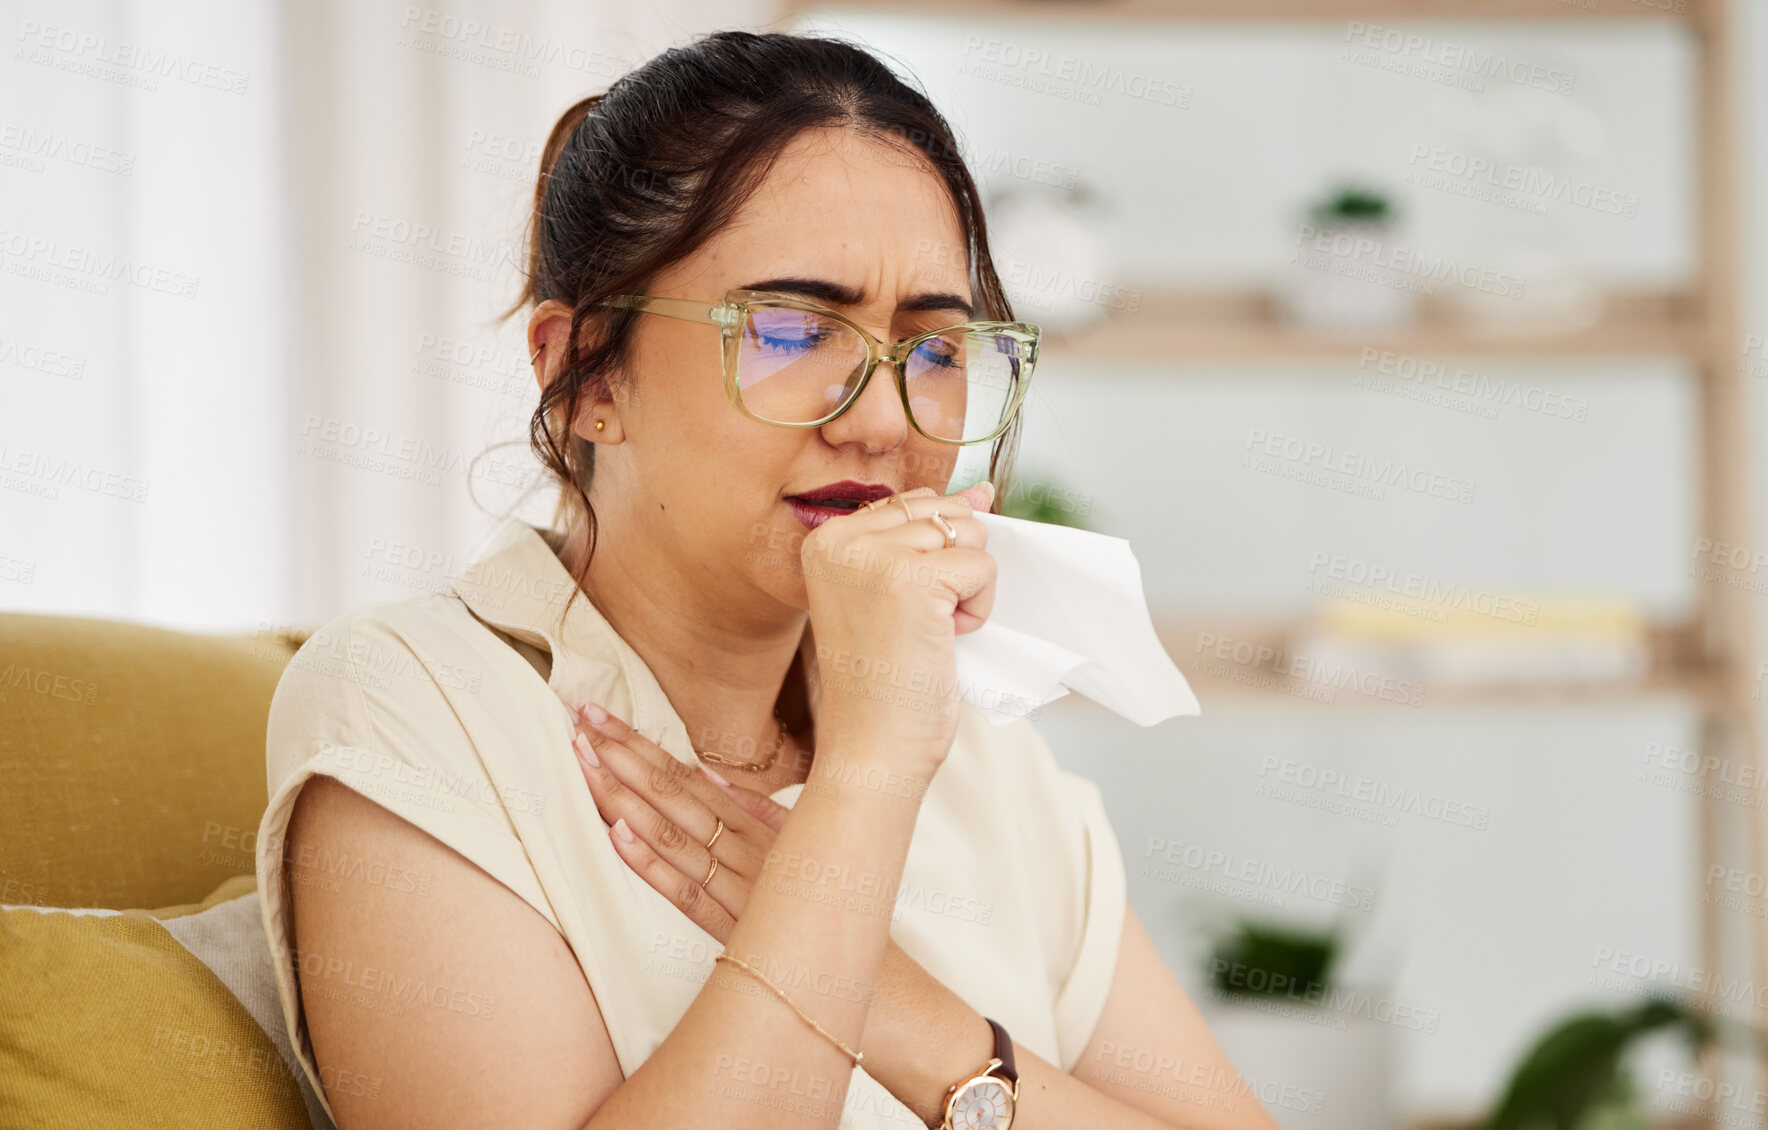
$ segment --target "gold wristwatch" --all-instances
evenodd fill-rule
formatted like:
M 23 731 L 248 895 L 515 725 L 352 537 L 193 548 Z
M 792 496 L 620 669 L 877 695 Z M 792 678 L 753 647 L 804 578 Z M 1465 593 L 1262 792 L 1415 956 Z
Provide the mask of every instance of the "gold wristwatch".
M 993 1032 L 995 1041 L 995 1055 L 975 1074 L 948 1087 L 941 1121 L 934 1130 L 1008 1130 L 1014 1118 L 1018 1087 L 1018 1078 L 1013 1059 L 1012 1042 L 1005 1029 L 996 1021 L 987 1018 Z

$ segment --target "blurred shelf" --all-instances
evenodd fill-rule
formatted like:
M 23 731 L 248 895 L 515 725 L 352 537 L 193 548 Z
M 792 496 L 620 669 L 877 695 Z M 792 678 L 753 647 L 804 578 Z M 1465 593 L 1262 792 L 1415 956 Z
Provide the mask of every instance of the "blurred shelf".
M 1688 702 L 1692 706 L 1711 707 L 1724 701 L 1717 668 L 1699 658 L 1692 624 L 1654 624 L 1646 634 L 1650 658 L 1646 673 L 1638 680 L 1580 683 L 1542 682 L 1466 685 L 1435 685 L 1418 682 L 1401 670 L 1388 671 L 1374 664 L 1354 670 L 1379 679 L 1386 675 L 1406 683 L 1377 683 L 1374 690 L 1331 685 L 1342 669 L 1328 679 L 1304 678 L 1281 669 L 1306 656 L 1308 621 L 1231 623 L 1157 619 L 1156 632 L 1207 713 L 1213 705 L 1235 710 L 1285 705 L 1308 708 L 1416 709 L 1434 707 L 1568 707 L 1611 706 L 1669 698 Z M 1222 659 L 1213 654 L 1221 642 L 1231 642 L 1240 654 L 1262 658 Z M 1412 686 L 1422 689 L 1414 706 Z
M 1203 360 L 1300 360 L 1359 361 L 1371 349 L 1419 359 L 1450 357 L 1539 358 L 1696 357 L 1707 343 L 1704 323 L 1692 297 L 1674 292 L 1616 292 L 1604 296 L 1599 313 L 1590 325 L 1559 331 L 1500 330 L 1461 318 L 1439 295 L 1421 298 L 1417 322 L 1401 330 L 1332 334 L 1296 326 L 1282 316 L 1276 296 L 1264 291 L 1198 291 L 1145 292 L 1136 311 L 1111 310 L 1105 319 L 1068 338 L 1046 335 L 1043 357 L 1074 361 L 1169 363 Z
M 1333 22 L 1348 20 L 1533 20 L 1568 21 L 1607 19 L 1636 22 L 1676 22 L 1699 16 L 1706 0 L 1689 0 L 1681 6 L 1660 0 L 1655 4 L 1630 0 L 959 0 L 831 0 L 827 3 L 787 0 L 780 6 L 787 16 L 826 12 L 869 12 L 962 19 L 1128 21 L 1166 23 L 1190 21 L 1258 22 L 1268 21 Z

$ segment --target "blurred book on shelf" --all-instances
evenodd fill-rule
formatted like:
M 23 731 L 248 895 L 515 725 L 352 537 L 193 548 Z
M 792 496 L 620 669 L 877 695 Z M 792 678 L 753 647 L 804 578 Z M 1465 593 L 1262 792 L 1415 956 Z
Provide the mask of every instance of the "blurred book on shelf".
M 1463 601 L 1414 600 L 1359 592 L 1364 599 L 1334 596 L 1298 617 L 1223 619 L 1168 611 L 1155 619 L 1161 642 L 1189 681 L 1207 715 L 1212 704 L 1298 702 L 1332 705 L 1391 703 L 1404 705 L 1615 701 L 1666 695 L 1709 702 L 1718 691 L 1712 668 L 1703 660 L 1694 623 L 1650 618 L 1638 600 L 1618 595 L 1487 591 Z
M 1380 671 L 1442 690 L 1526 687 L 1547 684 L 1561 687 L 1628 686 L 1644 681 L 1651 669 L 1653 650 L 1651 624 L 1638 601 L 1619 595 L 1488 592 L 1459 605 L 1395 602 L 1382 607 L 1340 598 L 1326 599 L 1297 634 L 1294 647 L 1320 664 Z

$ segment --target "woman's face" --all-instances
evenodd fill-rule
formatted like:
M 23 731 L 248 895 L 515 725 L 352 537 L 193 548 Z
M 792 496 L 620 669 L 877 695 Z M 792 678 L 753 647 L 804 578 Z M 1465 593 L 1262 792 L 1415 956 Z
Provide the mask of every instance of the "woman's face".
M 624 552 L 643 544 L 663 561 L 677 562 L 719 595 L 758 589 L 793 607 L 807 607 L 798 554 L 809 527 L 788 498 L 845 480 L 883 486 L 894 492 L 925 486 L 944 492 L 960 449 L 921 437 L 906 418 L 892 365 L 880 364 L 856 403 L 822 428 L 784 428 L 748 418 L 726 399 L 718 327 L 645 314 L 638 319 L 623 395 L 597 412 L 618 415 L 618 438 L 580 419 L 578 434 L 601 440 L 590 499 L 599 515 L 620 512 Z M 664 272 L 648 290 L 652 295 L 714 301 L 738 287 L 798 293 L 839 311 L 886 343 L 969 319 L 971 302 L 964 234 L 944 182 L 912 155 L 849 129 L 818 129 L 802 133 L 789 145 L 730 225 L 690 257 Z

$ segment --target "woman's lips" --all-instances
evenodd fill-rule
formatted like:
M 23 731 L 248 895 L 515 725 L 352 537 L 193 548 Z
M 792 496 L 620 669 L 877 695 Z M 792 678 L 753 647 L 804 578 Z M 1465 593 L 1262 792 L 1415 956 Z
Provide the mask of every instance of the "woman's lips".
M 794 497 L 787 500 L 799 521 L 808 529 L 813 530 L 831 518 L 853 512 L 853 508 L 834 506 L 819 505 Z

